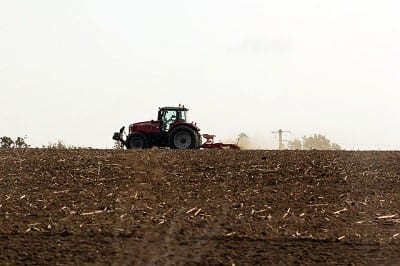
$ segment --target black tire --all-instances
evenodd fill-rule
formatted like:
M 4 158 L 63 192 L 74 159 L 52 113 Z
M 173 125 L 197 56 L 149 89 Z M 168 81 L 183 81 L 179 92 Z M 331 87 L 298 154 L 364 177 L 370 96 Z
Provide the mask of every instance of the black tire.
M 137 132 L 138 133 L 134 133 L 128 136 L 126 140 L 126 147 L 129 149 L 145 149 L 149 147 L 148 142 L 148 140 L 145 134 Z
M 171 131 L 169 135 L 168 142 L 171 149 L 194 149 L 198 148 L 198 141 L 197 132 L 191 128 L 187 126 L 178 126 Z

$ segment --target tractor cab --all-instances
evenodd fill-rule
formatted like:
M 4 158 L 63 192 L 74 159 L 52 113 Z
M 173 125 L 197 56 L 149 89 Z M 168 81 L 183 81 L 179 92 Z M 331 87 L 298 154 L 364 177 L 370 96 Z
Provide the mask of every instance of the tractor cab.
M 162 131 L 165 132 L 169 131 L 171 125 L 177 122 L 186 122 L 187 120 L 187 113 L 189 109 L 184 107 L 185 106 L 181 106 L 177 107 L 165 107 L 159 108 L 158 115 L 158 119 L 156 120 L 160 121 Z

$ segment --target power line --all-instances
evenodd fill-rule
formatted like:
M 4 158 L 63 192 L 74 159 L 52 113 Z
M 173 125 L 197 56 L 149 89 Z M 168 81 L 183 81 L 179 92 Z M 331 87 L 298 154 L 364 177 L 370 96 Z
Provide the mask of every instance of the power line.
M 272 131 L 272 134 L 278 134 L 279 138 L 279 150 L 283 150 L 284 146 L 283 148 L 283 137 L 282 139 L 283 133 L 292 133 L 289 131 L 284 131 L 281 129 L 277 130 L 279 131 Z

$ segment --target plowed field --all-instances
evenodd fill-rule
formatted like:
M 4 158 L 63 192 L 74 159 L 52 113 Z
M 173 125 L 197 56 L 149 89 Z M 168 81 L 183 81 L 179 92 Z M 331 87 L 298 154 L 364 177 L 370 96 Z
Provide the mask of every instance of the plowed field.
M 300 151 L 249 151 L 215 150 L 180 151 L 163 149 L 142 151 L 13 149 L 0 149 L 0 264 L 99 264 L 112 265 L 219 264 L 226 265 L 263 264 L 398 264 L 400 254 L 400 152 Z

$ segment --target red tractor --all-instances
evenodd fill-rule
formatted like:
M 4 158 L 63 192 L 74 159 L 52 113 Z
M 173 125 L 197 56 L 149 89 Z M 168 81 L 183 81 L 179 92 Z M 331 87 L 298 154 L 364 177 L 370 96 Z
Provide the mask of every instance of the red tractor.
M 201 140 L 200 130 L 195 123 L 191 123 L 187 122 L 187 115 L 188 109 L 183 106 L 177 107 L 165 107 L 159 108 L 157 120 L 135 123 L 130 125 L 128 135 L 124 141 L 123 136 L 124 127 L 123 126 L 119 132 L 114 133 L 113 139 L 121 142 L 129 149 L 139 149 L 152 148 L 153 146 L 164 147 L 169 147 L 173 149 L 197 149 L 202 145 Z
M 113 140 L 120 141 L 128 149 L 141 149 L 152 148 L 153 146 L 162 147 L 169 147 L 172 149 L 190 149 L 209 148 L 207 149 L 219 148 L 238 149 L 239 147 L 235 144 L 230 144 L 214 143 L 213 139 L 214 135 L 204 134 L 203 136 L 208 140 L 203 144 L 199 128 L 195 123 L 187 121 L 187 115 L 188 109 L 183 106 L 178 107 L 165 107 L 159 108 L 157 120 L 135 123 L 130 125 L 128 134 L 124 140 L 124 131 L 125 127 L 122 127 L 119 132 L 115 132 L 113 136 Z

